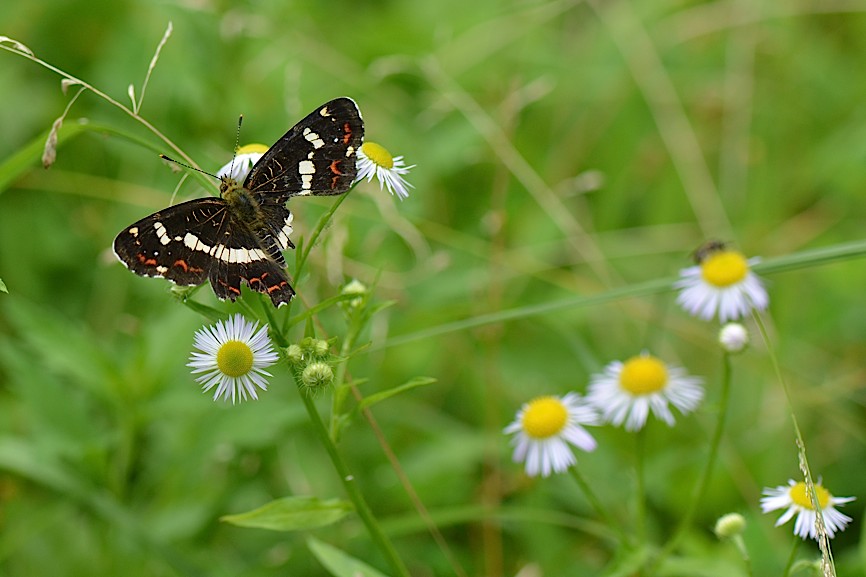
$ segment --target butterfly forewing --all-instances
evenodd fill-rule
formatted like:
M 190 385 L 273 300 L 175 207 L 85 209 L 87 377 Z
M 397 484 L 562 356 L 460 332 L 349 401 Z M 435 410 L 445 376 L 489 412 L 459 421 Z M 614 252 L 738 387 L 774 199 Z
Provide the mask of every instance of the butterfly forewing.
M 276 307 L 286 303 L 295 295 L 286 274 L 282 250 L 294 246 L 289 237 L 292 231 L 292 213 L 283 205 L 290 197 L 298 195 L 331 195 L 346 192 L 356 178 L 356 153 L 363 140 L 363 122 L 356 104 L 350 98 L 338 98 L 323 105 L 303 119 L 274 144 L 253 167 L 242 186 L 228 177 L 224 178 L 221 187 L 222 198 L 205 198 L 188 201 L 157 212 L 126 228 L 114 240 L 114 252 L 131 271 L 143 276 L 162 277 L 181 285 L 197 285 L 209 280 L 216 295 L 221 299 L 235 300 L 241 293 L 241 284 L 246 283 L 251 289 L 268 295 Z
M 347 191 L 357 177 L 356 154 L 363 141 L 364 131 L 363 121 L 357 106 L 353 100 L 343 97 L 327 102 L 311 113 L 280 138 L 260 159 L 247 176 L 244 185 L 261 203 L 283 204 L 289 197 L 297 195 L 336 195 Z
M 228 215 L 224 201 L 215 198 L 188 201 L 159 211 L 129 226 L 114 239 L 114 252 L 129 269 L 142 276 L 166 278 L 180 285 L 188 286 L 202 284 L 207 278 L 213 257 L 206 251 L 199 249 L 197 239 L 206 238 L 217 238 L 223 234 Z

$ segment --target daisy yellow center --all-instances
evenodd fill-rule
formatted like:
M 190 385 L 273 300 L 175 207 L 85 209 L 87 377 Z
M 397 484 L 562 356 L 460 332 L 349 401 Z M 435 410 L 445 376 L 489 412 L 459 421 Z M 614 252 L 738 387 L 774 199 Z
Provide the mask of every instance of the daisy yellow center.
M 667 370 L 663 362 L 652 356 L 642 355 L 630 359 L 625 362 L 620 373 L 619 382 L 622 389 L 634 396 L 647 395 L 663 390 L 667 386 L 668 377 Z
M 522 417 L 522 426 L 525 433 L 530 437 L 536 439 L 545 439 L 556 435 L 566 426 L 568 418 L 568 411 L 559 399 L 551 396 L 536 398 L 530 402 Z
M 262 144 L 255 143 L 242 146 L 236 151 L 238 155 L 254 153 L 264 153 L 268 151 L 268 147 Z
M 230 377 L 239 377 L 248 373 L 251 369 L 253 365 L 253 353 L 249 345 L 244 342 L 236 340 L 229 340 L 220 347 L 217 353 L 217 364 L 220 371 L 224 374 Z
M 799 482 L 790 488 L 789 495 L 793 503 L 806 509 L 813 510 L 812 502 L 805 483 Z M 829 504 L 830 498 L 830 493 L 820 485 L 815 484 L 815 492 L 817 497 L 818 503 L 822 510 Z
M 366 142 L 360 147 L 366 157 L 375 164 L 381 167 L 389 170 L 393 167 L 394 163 L 392 155 L 382 146 L 374 142 Z
M 704 280 L 711 285 L 722 288 L 736 284 L 740 282 L 745 278 L 749 271 L 748 263 L 745 257 L 739 252 L 726 250 L 721 250 L 707 257 L 701 264 L 701 273 Z

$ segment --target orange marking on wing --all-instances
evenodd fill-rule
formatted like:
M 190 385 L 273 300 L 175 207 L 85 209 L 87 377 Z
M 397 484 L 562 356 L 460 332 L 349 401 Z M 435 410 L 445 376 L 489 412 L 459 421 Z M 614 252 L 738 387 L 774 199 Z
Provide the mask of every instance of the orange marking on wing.
M 177 267 L 182 268 L 184 272 L 189 272 L 189 266 L 186 262 L 186 261 L 182 259 L 177 259 L 173 264 L 173 266 Z
M 349 144 L 352 135 L 352 131 L 350 126 L 349 123 L 344 123 L 343 129 L 344 131 L 343 144 Z
M 277 285 L 275 285 L 267 288 L 267 292 L 270 294 L 272 292 L 276 290 L 279 290 L 283 285 L 287 285 L 287 281 L 282 281 Z
M 221 280 L 217 279 L 220 284 L 230 291 L 236 294 L 236 295 L 240 295 L 241 293 L 240 289 L 232 286 L 226 283 Z

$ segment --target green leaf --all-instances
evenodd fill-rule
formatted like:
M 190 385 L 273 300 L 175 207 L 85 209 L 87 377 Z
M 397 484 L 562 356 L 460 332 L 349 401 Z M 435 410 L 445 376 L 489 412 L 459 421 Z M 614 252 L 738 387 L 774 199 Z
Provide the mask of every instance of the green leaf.
M 238 526 L 259 528 L 280 531 L 295 531 L 312 529 L 332 524 L 343 518 L 353 510 L 350 503 L 336 499 L 322 500 L 314 497 L 304 496 L 295 496 L 275 500 L 249 512 L 223 516 L 221 520 Z
M 377 393 L 364 398 L 359 404 L 359 409 L 363 409 L 396 395 L 418 387 L 435 383 L 437 379 L 429 377 L 415 377 L 402 385 L 383 391 Z
M 8 290 L 4 282 L 0 278 L 0 292 L 3 292 L 8 294 Z
M 327 570 L 335 577 L 387 577 L 386 575 L 355 558 L 332 546 L 316 539 L 312 537 L 307 537 L 307 544 L 312 553 Z
M 10 185 L 39 163 L 50 131 L 45 131 L 6 159 L 0 165 L 0 192 L 6 190 Z M 70 123 L 58 131 L 58 145 L 68 139 L 88 129 L 86 125 Z
M 181 300 L 182 304 L 212 322 L 216 322 L 224 320 L 228 317 L 224 312 L 212 307 L 187 298 L 183 298 Z

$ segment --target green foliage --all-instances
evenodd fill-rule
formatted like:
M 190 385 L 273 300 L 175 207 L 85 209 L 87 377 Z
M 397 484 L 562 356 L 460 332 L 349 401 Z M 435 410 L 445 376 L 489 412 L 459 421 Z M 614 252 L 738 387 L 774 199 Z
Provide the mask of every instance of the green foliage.
M 738 510 L 748 521 L 743 537 L 754 575 L 782 575 L 792 540 L 790 524 L 779 528 L 757 507 L 761 489 L 800 477 L 791 414 L 796 415 L 813 471 L 834 494 L 858 497 L 843 509 L 855 522 L 832 541 L 838 575 L 863 575 L 863 344 L 866 340 L 864 212 L 864 111 L 859 74 L 866 49 L 866 16 L 861 6 L 829 2 L 819 10 L 805 3 L 572 1 L 480 2 L 167 3 L 39 0 L 11 3 L 0 11 L 0 36 L 19 41 L 56 71 L 6 49 L 0 51 L 0 536 L 0 575 L 395 575 L 385 543 L 390 543 L 413 575 L 634 575 L 746 575 L 739 551 L 710 531 L 719 515 Z M 299 297 L 279 310 L 249 291 L 234 305 L 217 301 L 209 287 L 174 292 L 165 281 L 132 276 L 111 255 L 111 240 L 125 225 L 172 203 L 215 193 L 211 178 L 195 173 L 185 177 L 155 155 L 163 153 L 212 172 L 231 156 L 238 113 L 245 114 L 241 142 L 272 142 L 313 106 L 344 93 L 359 101 L 369 138 L 406 157 L 414 190 L 402 203 L 366 181 L 341 198 L 293 198 L 295 257 L 285 254 Z M 645 349 L 706 378 L 706 400 L 671 429 L 653 420 L 643 433 L 644 494 L 638 496 L 634 436 L 610 427 L 590 428 L 600 448 L 578 455 L 579 469 L 613 522 L 638 543 L 623 548 L 569 476 L 526 478 L 502 432 L 522 403 L 540 395 L 584 392 L 593 372 Z M 750 321 L 754 346 L 732 360 L 729 407 L 718 455 L 697 509 L 688 509 L 716 428 L 723 375 L 716 325 L 691 318 L 675 305 L 671 283 L 695 247 L 716 237 L 764 260 L 755 270 L 767 279 L 772 304 L 764 319 L 771 344 L 764 344 Z M 230 407 L 201 394 L 186 365 L 195 329 L 239 311 L 268 325 L 282 350 L 309 337 L 326 342 L 335 384 L 316 394 L 298 393 L 296 367 L 280 362 L 259 401 Z M 682 519 L 692 519 L 663 562 L 652 565 Z M 820 554 L 809 540 L 796 552 L 793 567 L 804 567 Z M 61 116 L 51 168 L 41 167 L 52 126 Z M 363 298 L 340 291 L 354 278 L 369 288 Z M 59 71 L 77 79 L 61 88 Z M 642 499 L 645 524 L 635 526 Z
M 303 531 L 321 527 L 335 523 L 346 516 L 351 510 L 351 504 L 346 502 L 334 499 L 322 500 L 312 497 L 287 497 L 275 500 L 251 511 L 243 513 L 223 516 L 221 520 L 238 526 L 256 528 L 268 529 L 276 531 Z
M 327 544 L 321 541 L 311 537 L 307 541 L 309 548 L 325 568 L 335 577 L 385 577 L 385 575 L 359 560 L 354 558 Z

